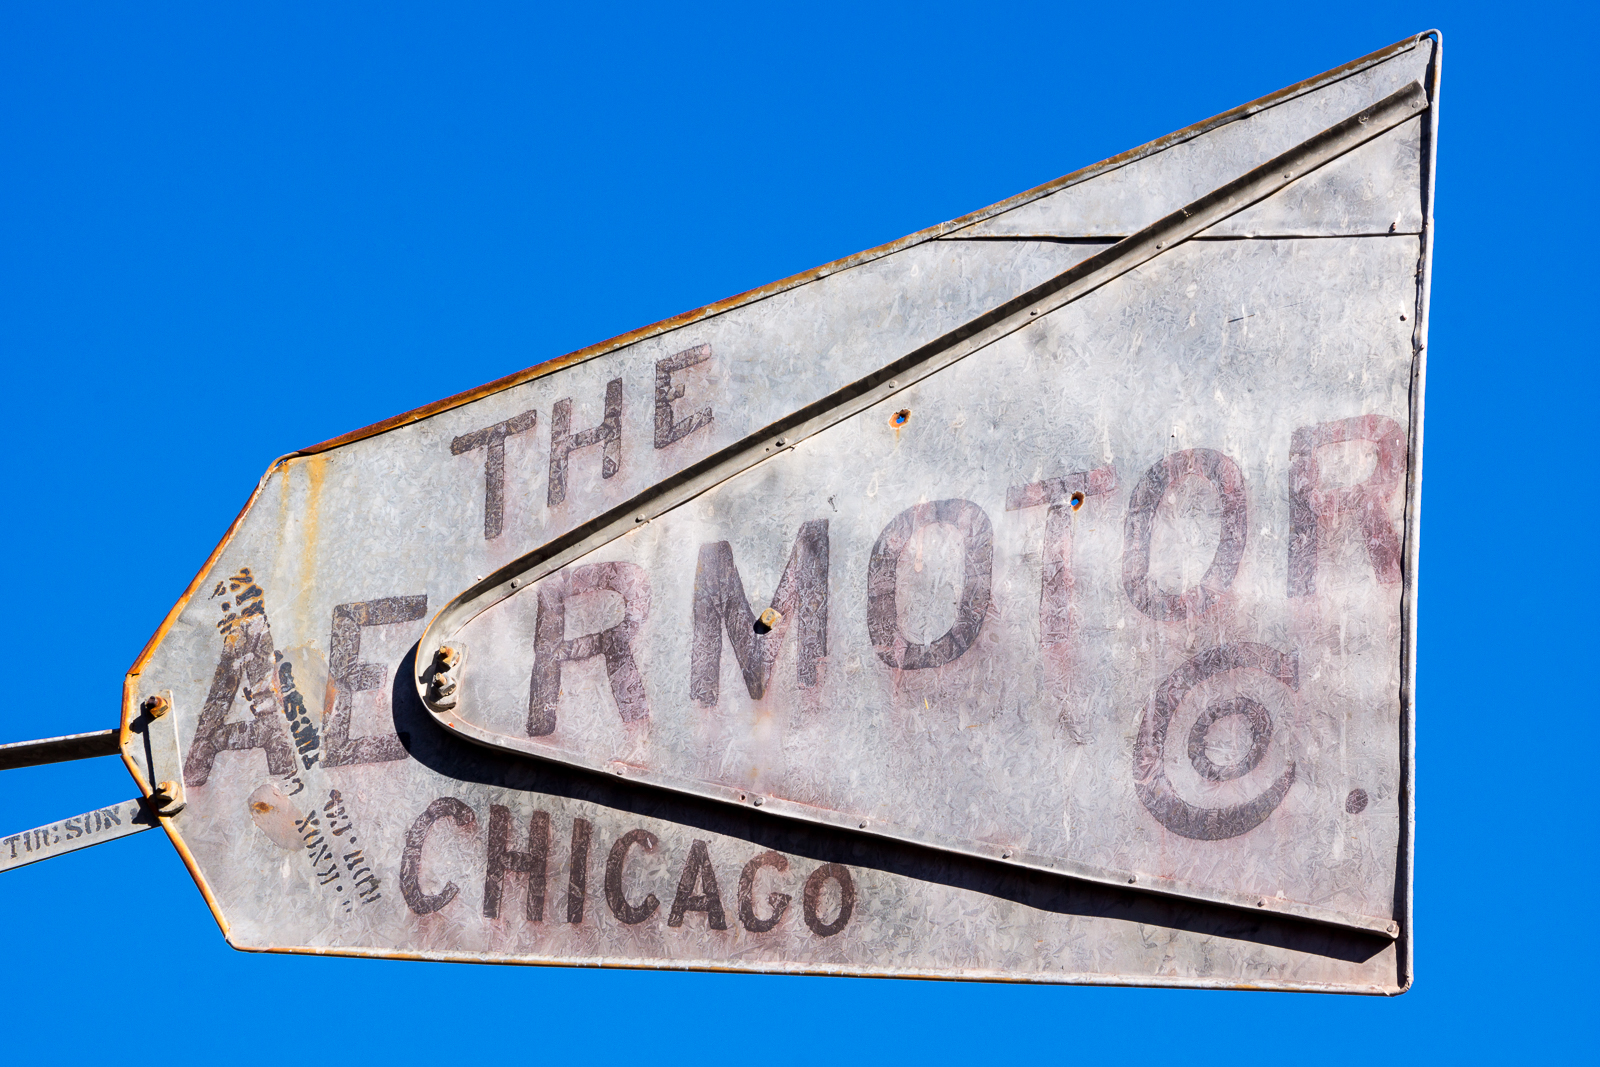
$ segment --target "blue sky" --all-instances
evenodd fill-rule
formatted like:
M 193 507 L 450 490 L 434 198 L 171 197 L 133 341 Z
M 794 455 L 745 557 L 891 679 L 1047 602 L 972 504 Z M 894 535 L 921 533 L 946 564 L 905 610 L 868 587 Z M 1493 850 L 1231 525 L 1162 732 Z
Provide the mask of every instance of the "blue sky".
M 0 16 L 0 347 L 8 390 L 0 577 L 14 642 L 0 741 L 114 726 L 123 674 L 274 457 L 605 338 L 960 215 L 1428 28 L 1446 35 L 1422 537 L 1416 988 L 1393 999 L 449 966 L 246 955 L 229 950 L 168 842 L 152 833 L 4 876 L 6 966 L 0 976 L 9 1054 L 80 1060 L 181 1055 L 255 1064 L 318 1056 L 364 1060 L 613 1058 L 642 1063 L 801 1063 L 831 1057 L 909 1062 L 997 1056 L 1023 1062 L 1278 1059 L 1317 1065 L 1374 1057 L 1479 1062 L 1577 1051 L 1595 1034 L 1581 919 L 1595 903 L 1592 601 L 1596 466 L 1590 455 L 1594 389 L 1593 10 L 1576 5 L 919 5 L 550 9 L 505 5 L 240 6 L 6 5 Z M 117 760 L 7 773 L 0 824 L 19 830 L 128 796 L 134 788 Z

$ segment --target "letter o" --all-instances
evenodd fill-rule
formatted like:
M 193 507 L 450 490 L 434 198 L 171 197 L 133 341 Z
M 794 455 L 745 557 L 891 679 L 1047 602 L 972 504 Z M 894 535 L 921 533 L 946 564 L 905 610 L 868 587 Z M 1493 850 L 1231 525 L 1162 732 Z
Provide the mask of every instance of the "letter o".
M 965 499 L 948 499 L 920 504 L 904 510 L 886 525 L 872 549 L 868 570 L 867 622 L 870 640 L 880 660 L 893 668 L 912 670 L 935 668 L 958 659 L 974 643 L 990 606 L 993 557 L 993 537 L 990 519 L 979 505 Z M 963 583 L 954 624 L 944 635 L 927 644 L 908 642 L 900 631 L 895 591 L 900 557 L 916 531 L 938 522 L 956 527 L 963 539 Z
M 1242 473 L 1233 459 L 1211 449 L 1190 449 L 1170 455 L 1147 469 L 1131 493 L 1125 525 L 1123 580 L 1125 592 L 1137 610 L 1157 621 L 1177 621 L 1205 615 L 1233 582 L 1244 553 L 1247 527 L 1246 498 Z M 1217 490 L 1222 500 L 1221 537 L 1211 563 L 1198 585 L 1180 594 L 1161 592 L 1149 578 L 1151 535 L 1156 513 L 1172 487 L 1189 475 L 1204 478 Z
M 829 863 L 818 867 L 808 878 L 803 889 L 803 913 L 806 924 L 816 936 L 825 938 L 834 935 L 843 929 L 852 916 L 856 895 L 853 879 L 848 868 L 838 863 Z M 826 882 L 831 879 L 838 883 L 840 891 L 840 904 L 837 916 L 829 923 L 822 923 L 819 913 L 822 893 Z

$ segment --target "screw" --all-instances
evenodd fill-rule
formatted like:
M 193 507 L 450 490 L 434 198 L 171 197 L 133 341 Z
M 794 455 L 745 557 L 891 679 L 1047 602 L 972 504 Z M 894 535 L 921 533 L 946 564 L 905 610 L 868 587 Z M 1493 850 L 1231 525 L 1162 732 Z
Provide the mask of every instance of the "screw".
M 153 695 L 144 700 L 143 709 L 153 720 L 165 715 L 170 708 L 169 702 L 163 697 L 159 695 Z

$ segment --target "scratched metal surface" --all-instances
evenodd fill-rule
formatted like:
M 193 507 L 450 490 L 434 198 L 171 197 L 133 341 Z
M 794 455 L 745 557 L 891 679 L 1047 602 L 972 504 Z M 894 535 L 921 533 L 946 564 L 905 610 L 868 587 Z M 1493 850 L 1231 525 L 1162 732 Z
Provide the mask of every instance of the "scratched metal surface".
M 551 749 L 691 783 L 713 783 L 870 823 L 871 829 L 1009 858 L 1058 859 L 1093 869 L 1294 901 L 1354 917 L 1393 919 L 1399 819 L 1400 537 L 1419 240 L 1399 237 L 1191 243 L 705 494 L 479 615 L 453 639 L 467 651 L 458 716 L 501 735 L 538 738 Z M 1310 547 L 1297 508 L 1344 485 L 1366 511 L 1324 514 Z M 770 636 L 752 637 L 753 615 L 772 603 L 786 616 Z M 1158 693 L 1187 670 L 1195 687 L 1163 714 Z M 1314 451 L 1296 438 L 1329 437 Z
M 1372 558 L 1400 522 L 1405 491 L 1307 495 L 1388 475 L 1358 438 L 1410 431 L 1409 387 L 1420 241 L 1402 231 L 1389 237 L 1191 243 L 917 387 L 899 403 L 846 423 L 594 555 L 592 562 L 639 566 L 650 591 L 633 643 L 647 718 L 625 725 L 604 655 L 563 663 L 554 717 L 563 743 L 634 760 L 992 848 L 994 860 L 828 830 L 485 750 L 442 734 L 411 689 L 411 650 L 431 614 L 475 580 L 704 456 L 1065 269 L 1097 247 L 1040 240 L 928 241 L 551 373 L 407 426 L 273 466 L 241 519 L 129 677 L 125 727 L 147 693 L 170 690 L 183 753 L 184 812 L 165 821 L 233 944 L 248 948 L 450 958 L 1393 992 L 1408 983 L 1403 942 L 1013 868 L 1001 855 L 1012 848 L 1235 890 L 1288 895 L 1349 915 L 1391 917 L 1400 892 L 1400 584 Z M 802 523 L 828 522 L 827 641 L 812 685 L 802 685 L 793 629 L 757 701 L 724 637 L 710 705 L 692 695 L 695 573 L 723 540 L 756 612 L 771 600 Z M 899 611 L 870 620 L 865 585 L 878 535 L 905 509 L 940 500 L 972 501 L 952 514 L 992 550 L 988 599 L 961 655 L 929 670 L 890 666 L 872 643 L 884 625 L 926 644 L 950 627 L 963 577 L 960 534 L 938 522 L 911 531 L 890 577 Z M 1146 470 L 1186 455 L 1244 497 L 1243 526 L 1190 477 L 1150 510 L 1150 611 L 1203 581 L 1223 522 L 1242 540 L 1236 572 L 1194 618 L 1158 620 L 1132 607 L 1124 577 L 1129 503 Z M 466 632 L 474 713 L 526 731 L 539 592 L 528 590 Z M 1202 680 L 1174 711 L 1159 758 L 1139 735 L 1163 681 L 1212 647 L 1270 648 L 1295 661 L 1297 690 L 1245 668 Z M 1295 767 L 1295 779 L 1258 825 L 1232 838 L 1174 833 L 1184 808 L 1140 800 L 1136 761 L 1163 768 L 1174 796 L 1211 808 L 1239 807 Z M 577 580 L 561 639 L 613 626 L 623 597 Z M 1360 217 L 1361 182 L 1339 181 L 1296 204 L 1261 205 L 1295 226 L 1318 212 Z M 1291 597 L 1288 539 L 1332 515 L 1312 595 Z M 1277 145 L 1316 131 L 1282 103 L 1232 125 Z M 1095 470 L 1083 508 L 1051 523 L 1040 480 Z M 1378 190 L 1418 180 L 1404 128 L 1373 159 Z M 1341 93 L 1325 110 L 1347 115 L 1390 89 L 1351 77 L 1288 102 Z M 1194 759 L 1188 741 L 1202 707 L 1221 708 L 1202 741 Z M 148 787 L 141 751 L 126 748 L 131 768 Z M 1366 418 L 1298 440 L 1296 430 Z

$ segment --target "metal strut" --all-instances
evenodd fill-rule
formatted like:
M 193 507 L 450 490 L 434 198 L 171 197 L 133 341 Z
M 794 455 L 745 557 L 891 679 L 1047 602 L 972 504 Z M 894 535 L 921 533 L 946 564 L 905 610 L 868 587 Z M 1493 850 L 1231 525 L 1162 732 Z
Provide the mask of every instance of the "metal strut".
M 137 797 L 12 835 L 0 837 L 0 872 L 6 871 L 155 828 L 184 808 L 184 801 L 176 726 L 169 693 L 149 698 L 130 728 L 129 747 L 137 749 L 142 734 L 143 762 L 152 772 L 151 779 L 159 784 L 148 798 Z M 120 753 L 118 729 L 113 729 L 0 745 L 0 771 L 112 755 Z

